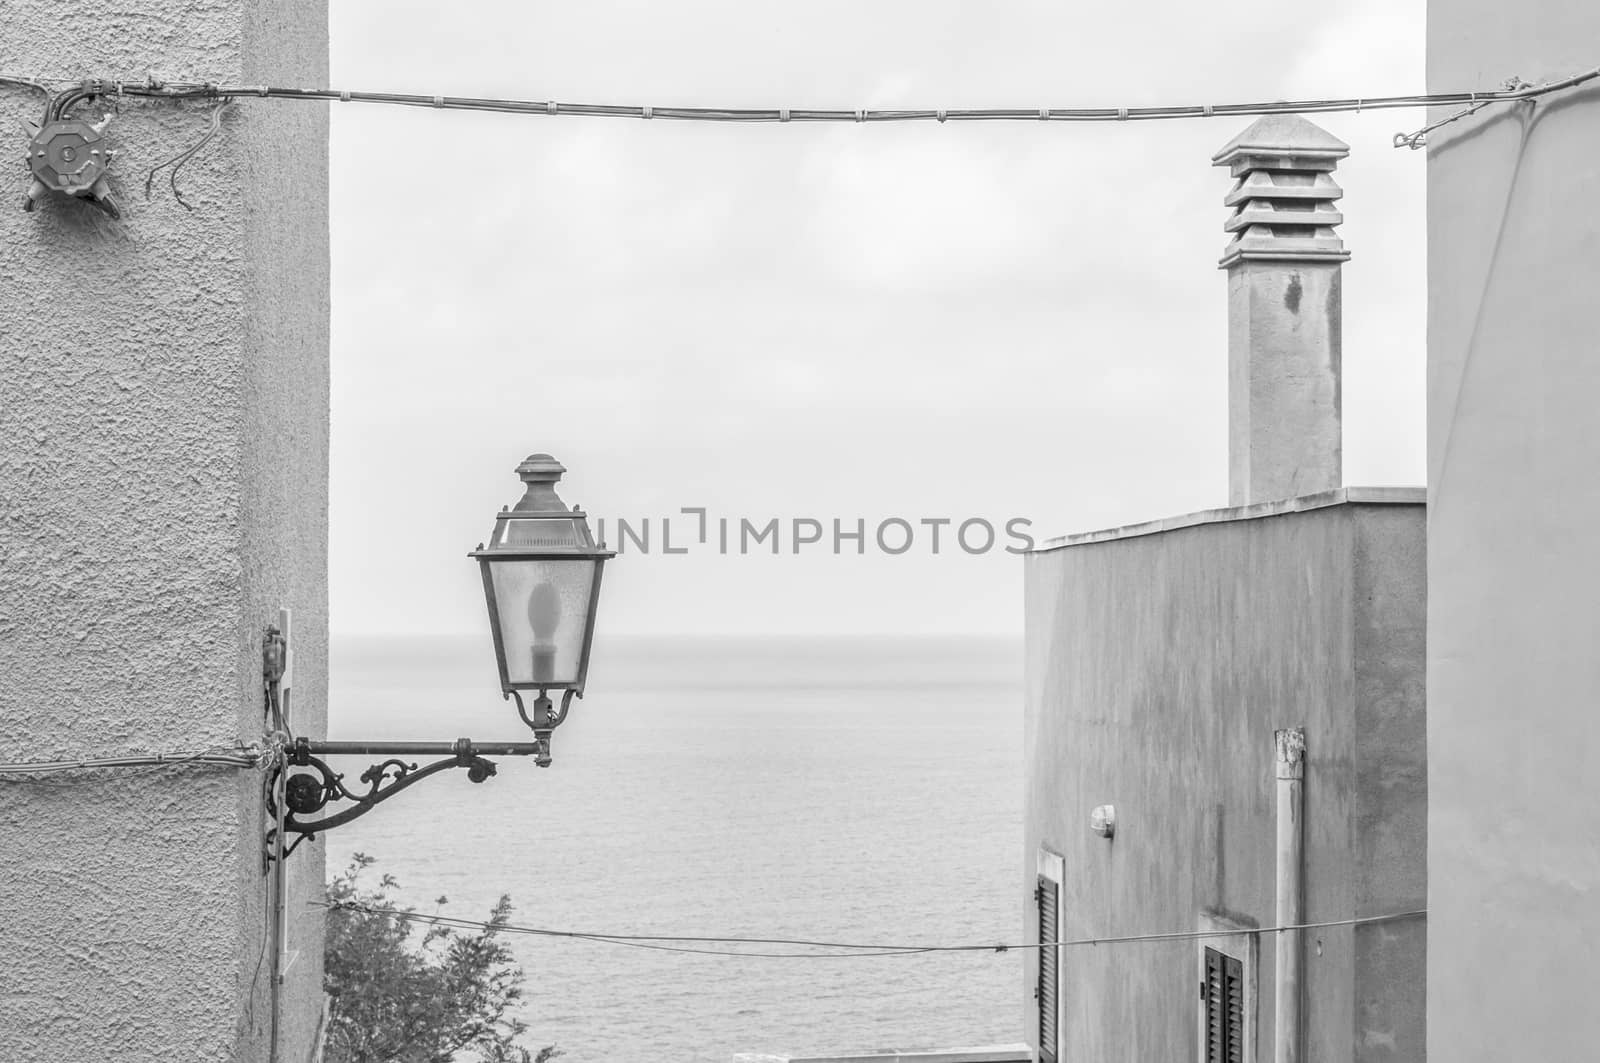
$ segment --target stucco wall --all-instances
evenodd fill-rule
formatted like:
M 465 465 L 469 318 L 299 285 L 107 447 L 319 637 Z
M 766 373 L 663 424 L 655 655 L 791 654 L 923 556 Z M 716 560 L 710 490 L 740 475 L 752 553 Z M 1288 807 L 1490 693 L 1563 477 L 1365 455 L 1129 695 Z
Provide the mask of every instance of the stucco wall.
M 1595 337 L 1595 291 L 1600 282 L 1600 220 L 1585 206 L 1600 197 L 1599 88 L 1590 86 L 1529 106 L 1492 109 L 1429 134 L 1429 485 L 1430 913 L 1429 1030 L 1435 1057 L 1455 1063 L 1512 1059 L 1594 1059 L 1600 1039 L 1600 1013 L 1591 1000 L 1600 976 L 1600 816 L 1593 783 L 1600 770 L 1600 621 L 1600 574 L 1592 533 L 1600 516 L 1600 441 L 1594 409 L 1600 374 Z M 1483 0 L 1429 0 L 1428 63 L 1429 91 L 1491 89 L 1514 75 L 1535 83 L 1595 67 L 1600 5 L 1552 0 L 1500 5 Z
M 227 746 L 261 739 L 260 634 L 281 605 L 295 610 L 297 722 L 303 733 L 322 733 L 325 698 L 328 256 L 325 106 L 242 100 L 178 178 L 192 213 L 158 180 L 148 202 L 142 187 L 146 170 L 192 144 L 205 131 L 208 106 L 124 102 L 112 126 L 122 223 L 83 204 L 48 202 L 32 215 L 16 210 L 26 185 L 19 122 L 38 116 L 43 98 L 22 88 L 0 87 L 0 119 L 18 162 L 0 218 L 0 749 L 1 761 Z M 259 775 L 234 769 L 167 770 L 0 783 L 0 1056 L 6 1059 L 255 1060 L 266 1054 L 267 972 L 257 973 L 264 926 Z M 111 78 L 313 83 L 326 81 L 326 11 L 322 0 L 238 0 L 198 5 L 175 0 L 112 8 L 70 0 L 7 0 L 0 70 Z M 286 991 L 285 1059 L 306 1059 L 321 1002 L 320 927 L 301 916 L 290 937 L 299 954 Z M 321 889 L 320 853 L 312 846 L 294 857 L 291 911 Z
M 1423 506 L 1349 502 L 1339 493 L 1232 512 L 1275 516 L 1214 520 L 1043 550 L 1026 557 L 1025 803 L 1026 889 L 1032 891 L 1035 851 L 1042 845 L 1064 856 L 1062 933 L 1066 938 L 1193 929 L 1207 908 L 1255 927 L 1275 924 L 1273 730 L 1306 727 L 1306 917 L 1314 922 L 1421 907 L 1426 796 L 1423 763 Z M 1423 928 L 1419 923 L 1321 930 L 1307 937 L 1307 1058 L 1326 1062 L 1422 1059 Z M 1062 1059 L 1106 1062 L 1195 1059 L 1195 945 L 1194 941 L 1066 949 L 1060 962 L 1065 1011 Z M 1274 972 L 1272 941 L 1260 948 L 1256 1037 L 1262 1059 L 1270 1058 Z M 1115 804 L 1117 833 L 1109 842 L 1088 830 L 1092 808 Z M 1029 1030 L 1036 1029 L 1032 997 L 1035 959 L 1030 955 L 1023 992 Z

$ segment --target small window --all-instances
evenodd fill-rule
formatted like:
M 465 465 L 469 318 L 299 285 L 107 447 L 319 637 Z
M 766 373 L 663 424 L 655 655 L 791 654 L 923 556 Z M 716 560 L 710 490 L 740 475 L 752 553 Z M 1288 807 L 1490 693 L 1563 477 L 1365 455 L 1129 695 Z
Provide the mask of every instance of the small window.
M 1198 939 L 1199 1011 L 1197 1060 L 1201 1063 L 1255 1063 L 1256 962 L 1258 945 L 1253 928 L 1214 913 L 1202 913 L 1198 929 L 1207 936 Z
M 1038 972 L 1034 994 L 1037 1005 L 1037 1039 L 1040 1063 L 1057 1063 L 1060 1052 L 1061 986 L 1059 947 L 1047 947 L 1038 949 Z M 1061 939 L 1061 883 L 1063 871 L 1063 858 L 1042 849 L 1038 855 L 1038 872 L 1034 897 L 1037 920 L 1037 943 L 1053 942 Z
M 1202 986 L 1203 1006 L 1205 1010 L 1205 1063 L 1244 1063 L 1244 1031 L 1243 962 L 1207 946 L 1204 950 L 1206 978 Z

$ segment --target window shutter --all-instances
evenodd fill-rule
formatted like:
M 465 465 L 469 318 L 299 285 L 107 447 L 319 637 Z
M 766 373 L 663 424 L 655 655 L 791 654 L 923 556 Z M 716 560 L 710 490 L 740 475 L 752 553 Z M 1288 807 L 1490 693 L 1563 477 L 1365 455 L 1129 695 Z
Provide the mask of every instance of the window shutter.
M 1053 947 L 1039 949 L 1038 966 L 1039 972 L 1035 995 L 1038 1002 L 1040 1063 L 1057 1063 L 1059 1046 L 1057 1025 L 1059 993 L 1058 949 Z M 1040 875 L 1035 895 L 1038 909 L 1038 941 L 1041 943 L 1059 941 L 1059 897 L 1056 883 Z
M 1224 1023 L 1227 1034 L 1227 1046 L 1226 1063 L 1243 1063 L 1244 1039 L 1244 1027 L 1243 974 L 1242 963 L 1239 959 L 1229 956 L 1224 958 L 1223 970 L 1225 991 L 1224 1004 Z
M 1223 996 L 1222 955 L 1207 947 L 1204 952 L 1205 962 L 1205 980 L 1203 986 L 1203 1005 L 1205 1013 L 1205 1063 L 1225 1063 L 1225 1034 L 1218 1006 Z
M 1201 989 L 1205 1015 L 1205 1063 L 1244 1063 L 1244 1032 L 1243 961 L 1207 947 L 1204 951 L 1205 979 Z

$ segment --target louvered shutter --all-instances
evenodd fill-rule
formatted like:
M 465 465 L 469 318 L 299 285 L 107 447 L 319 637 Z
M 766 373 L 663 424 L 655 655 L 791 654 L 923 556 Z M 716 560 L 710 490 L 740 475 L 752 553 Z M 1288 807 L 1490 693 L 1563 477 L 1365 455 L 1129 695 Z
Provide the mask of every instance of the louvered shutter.
M 1202 998 L 1205 1011 L 1205 1063 L 1244 1063 L 1244 1027 L 1243 966 L 1240 960 L 1207 947 L 1204 951 L 1205 967 L 1205 980 L 1202 986 Z
M 1057 1025 L 1059 993 L 1058 949 L 1053 947 L 1039 949 L 1039 972 L 1035 995 L 1038 1002 L 1040 1063 L 1057 1063 L 1059 1046 Z M 1035 896 L 1038 910 L 1038 941 L 1041 943 L 1059 941 L 1059 902 L 1057 885 L 1050 879 L 1040 875 Z
M 1243 1063 L 1244 1043 L 1243 969 L 1241 960 L 1225 955 L 1223 965 L 1225 993 L 1224 998 L 1224 1022 L 1227 1038 L 1226 1063 Z
M 1202 1003 L 1204 1011 L 1205 1063 L 1224 1063 L 1226 1035 L 1218 1006 L 1223 997 L 1223 985 L 1222 954 L 1207 947 L 1204 951 L 1204 981 L 1202 985 Z

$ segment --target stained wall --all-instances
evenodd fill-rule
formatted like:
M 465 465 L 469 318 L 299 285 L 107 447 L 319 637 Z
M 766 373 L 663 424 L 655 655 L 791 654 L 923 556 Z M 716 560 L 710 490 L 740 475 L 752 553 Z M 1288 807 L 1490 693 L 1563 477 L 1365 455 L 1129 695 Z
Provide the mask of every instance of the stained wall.
M 1424 508 L 1419 489 L 1354 489 L 1219 511 L 1052 542 L 1025 557 L 1025 863 L 1019 890 L 1031 939 L 1036 852 L 1042 847 L 1063 857 L 1061 933 L 1067 939 L 1197 930 L 1205 913 L 1248 927 L 1274 926 L 1276 827 L 1273 731 L 1305 727 L 1305 917 L 1319 922 L 1415 910 L 1425 901 Z M 1370 1063 L 1424 1059 L 1425 923 L 1408 921 L 1307 932 L 1304 972 L 1306 1057 L 1325 1063 Z M 1120 1063 L 1196 1059 L 1198 1002 L 1195 940 L 1069 948 L 1061 952 L 1063 1059 Z M 1273 1035 L 1273 939 L 1260 938 L 1254 1034 L 1260 1060 L 1270 1058 Z M 1116 833 L 1108 840 L 1089 831 L 1092 809 L 1108 803 L 1116 808 Z M 1038 1029 L 1032 996 L 1037 960 L 1030 952 L 1022 991 L 1029 1031 Z

